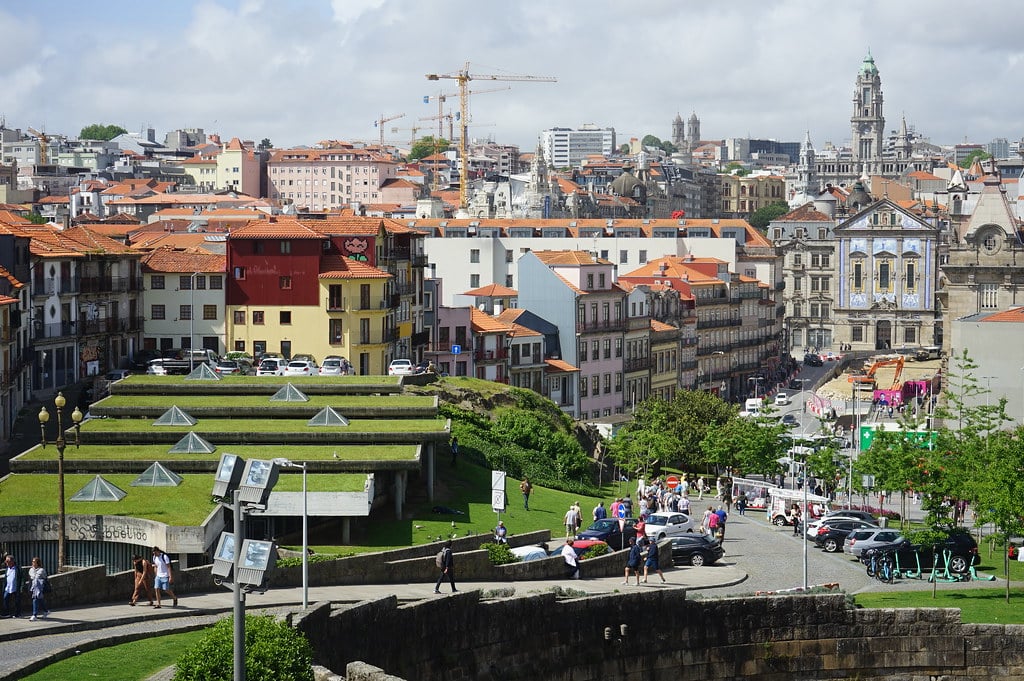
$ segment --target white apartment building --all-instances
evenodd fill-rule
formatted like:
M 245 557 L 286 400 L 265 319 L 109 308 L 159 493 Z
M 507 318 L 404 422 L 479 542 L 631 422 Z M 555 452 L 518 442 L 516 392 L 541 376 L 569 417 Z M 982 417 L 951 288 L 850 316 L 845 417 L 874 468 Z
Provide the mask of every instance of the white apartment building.
M 145 291 L 145 319 L 142 346 L 149 351 L 191 347 L 209 349 L 219 354 L 225 354 L 225 298 L 224 283 L 226 256 L 222 254 L 198 253 L 166 249 L 158 249 L 146 255 L 141 262 Z
M 397 163 L 373 151 L 348 147 L 324 149 L 286 149 L 274 151 L 267 164 L 268 198 L 312 211 L 324 211 L 348 206 L 354 203 L 377 203 L 381 201 L 380 186 L 386 179 L 397 177 Z
M 586 124 L 577 129 L 567 128 L 552 128 L 541 132 L 541 146 L 545 159 L 549 166 L 560 169 L 579 166 L 584 158 L 594 155 L 602 155 L 607 157 L 613 154 L 616 148 L 615 128 L 600 128 L 594 125 Z

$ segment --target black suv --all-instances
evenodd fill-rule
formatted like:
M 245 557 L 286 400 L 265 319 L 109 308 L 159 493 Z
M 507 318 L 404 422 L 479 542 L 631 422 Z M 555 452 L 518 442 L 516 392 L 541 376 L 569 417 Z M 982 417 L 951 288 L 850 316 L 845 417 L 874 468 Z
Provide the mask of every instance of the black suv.
M 860 529 L 874 529 L 879 527 L 872 522 L 851 518 L 847 519 L 841 518 L 830 520 L 825 518 L 813 539 L 817 546 L 830 553 L 834 553 L 842 550 L 844 542 L 852 531 Z
M 804 355 L 803 363 L 804 365 L 814 367 L 819 367 L 823 366 L 823 362 L 820 356 L 816 354 L 812 353 L 808 353 Z
M 674 565 L 690 565 L 698 567 L 713 564 L 724 555 L 724 548 L 716 541 L 703 534 L 694 533 L 671 537 L 671 552 Z
M 978 565 L 981 561 L 976 540 L 967 531 L 955 530 L 949 533 L 943 542 L 938 545 L 940 568 L 943 558 L 943 551 L 949 551 L 949 571 L 958 575 L 962 575 L 968 572 L 970 567 Z M 917 564 L 914 555 L 916 551 L 920 565 L 924 569 L 932 569 L 935 560 L 932 545 L 917 545 L 906 541 L 898 546 L 898 559 L 901 567 L 910 567 Z
M 604 541 L 615 550 L 621 550 L 629 547 L 630 538 L 635 538 L 637 534 L 635 525 L 637 521 L 636 518 L 624 518 L 624 528 L 620 531 L 619 519 L 607 518 L 596 521 L 586 529 L 577 534 L 576 539 L 592 539 Z

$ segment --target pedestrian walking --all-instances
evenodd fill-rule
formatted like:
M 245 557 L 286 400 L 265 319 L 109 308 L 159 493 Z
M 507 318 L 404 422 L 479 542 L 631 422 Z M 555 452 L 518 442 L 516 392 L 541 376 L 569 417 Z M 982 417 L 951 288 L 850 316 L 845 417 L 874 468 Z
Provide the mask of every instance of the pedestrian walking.
M 437 557 L 437 565 L 440 569 L 440 573 L 435 585 L 434 594 L 441 594 L 439 588 L 442 582 L 447 578 L 450 584 L 452 593 L 457 592 L 454 574 L 454 561 L 452 547 L 452 540 L 448 539 L 445 543 L 441 551 Z
M 135 606 L 140 597 L 145 597 L 148 601 L 148 606 L 154 606 L 151 582 L 154 573 L 153 564 L 142 556 L 138 555 L 132 555 L 132 562 L 134 573 L 134 589 L 128 605 Z
M 660 576 L 662 582 L 667 582 L 660 568 L 658 546 L 657 541 L 652 541 L 648 544 L 647 551 L 647 555 L 644 566 L 644 575 L 643 582 L 647 584 L 649 571 L 652 569 Z
M 158 547 L 154 546 L 152 550 L 152 560 L 155 570 L 154 588 L 156 604 L 153 608 L 161 608 L 161 593 L 166 592 L 172 599 L 172 605 L 176 607 L 178 604 L 178 599 L 172 588 L 173 582 L 173 575 L 170 557 Z
M 561 550 L 561 554 L 567 566 L 568 577 L 572 579 L 580 579 L 579 563 L 579 559 L 574 548 L 574 543 L 571 538 L 566 540 L 565 544 Z
M 453 436 L 450 443 L 451 459 L 451 465 L 455 466 L 457 461 L 457 457 L 459 452 L 459 448 L 458 441 L 457 437 Z
M 566 531 L 566 536 L 570 537 L 575 535 L 576 517 L 575 508 L 574 506 L 570 506 L 564 517 L 564 524 Z
M 524 509 L 529 511 L 529 498 L 532 492 L 532 485 L 529 481 L 528 477 L 525 476 L 519 487 L 523 497 Z
M 47 572 L 42 566 L 40 557 L 33 557 L 29 572 L 29 588 L 32 601 L 32 614 L 29 621 L 35 621 L 39 618 L 44 619 L 50 614 L 45 602 L 45 595 L 49 588 L 49 584 Z
M 15 560 L 13 555 L 7 554 L 5 557 L 5 584 L 3 596 L 3 618 L 19 618 L 21 615 L 20 586 L 21 586 L 20 569 Z
M 636 584 L 640 585 L 640 569 L 642 549 L 635 537 L 631 537 L 629 541 L 630 547 L 627 557 L 627 561 L 625 567 L 624 580 L 623 584 L 627 585 L 629 582 L 630 571 L 632 570 L 636 579 Z
M 747 498 L 745 492 L 741 491 L 737 498 L 736 503 L 736 507 L 738 512 L 741 516 L 745 515 L 745 511 L 747 506 Z

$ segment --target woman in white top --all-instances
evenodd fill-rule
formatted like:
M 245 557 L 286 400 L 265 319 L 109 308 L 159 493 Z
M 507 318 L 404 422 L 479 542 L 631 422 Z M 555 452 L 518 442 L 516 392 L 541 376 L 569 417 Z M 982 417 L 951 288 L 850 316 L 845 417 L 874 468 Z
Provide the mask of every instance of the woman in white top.
M 45 603 L 45 589 L 48 582 L 48 576 L 46 570 L 41 564 L 41 559 L 38 557 L 34 557 L 28 572 L 29 576 L 29 585 L 32 601 L 32 615 L 29 621 L 35 621 L 39 618 L 45 619 L 49 613 Z

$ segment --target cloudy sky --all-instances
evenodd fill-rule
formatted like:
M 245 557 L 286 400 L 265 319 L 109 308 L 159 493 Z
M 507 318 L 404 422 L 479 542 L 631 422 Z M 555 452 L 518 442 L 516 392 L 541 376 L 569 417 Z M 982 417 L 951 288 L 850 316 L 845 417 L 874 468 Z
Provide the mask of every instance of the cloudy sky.
M 386 140 L 407 142 L 413 125 L 436 131 L 436 122 L 416 120 L 437 114 L 437 104 L 423 104 L 423 96 L 457 90 L 455 81 L 427 82 L 426 73 L 454 74 L 468 61 L 473 74 L 522 74 L 556 77 L 557 83 L 512 83 L 512 89 L 473 97 L 471 135 L 534 148 L 540 129 L 589 123 L 616 128 L 620 141 L 647 134 L 670 139 L 672 118 L 697 112 L 705 139 L 748 137 L 799 140 L 808 129 L 816 147 L 848 141 L 854 79 L 869 49 L 882 75 L 888 129 L 898 128 L 900 115 L 934 143 L 986 142 L 996 137 L 1021 139 L 1024 60 L 1017 0 L 966 3 L 950 0 L 864 0 L 854 3 L 822 3 L 811 0 L 741 0 L 701 2 L 694 0 L 575 1 L 397 0 L 108 0 L 88 5 L 66 0 L 0 0 L 0 112 L 9 126 L 75 135 L 87 123 L 115 123 L 133 131 L 152 126 L 161 140 L 168 129 L 191 127 L 257 141 L 267 136 L 277 146 L 312 144 L 321 139 L 377 140 L 376 118 L 401 114 L 406 117 L 385 124 Z

